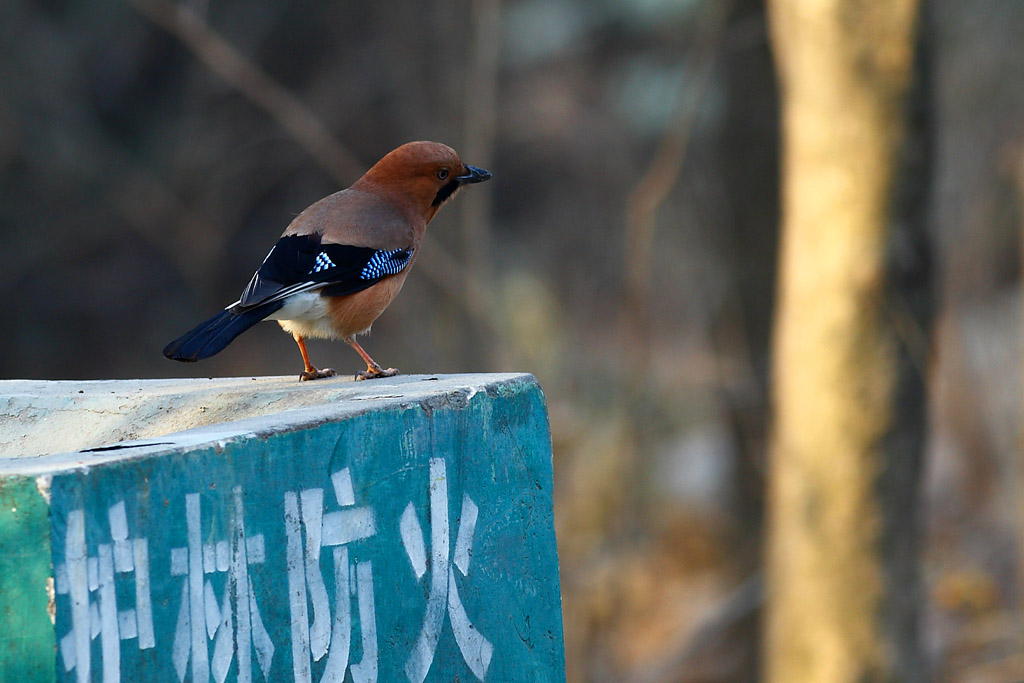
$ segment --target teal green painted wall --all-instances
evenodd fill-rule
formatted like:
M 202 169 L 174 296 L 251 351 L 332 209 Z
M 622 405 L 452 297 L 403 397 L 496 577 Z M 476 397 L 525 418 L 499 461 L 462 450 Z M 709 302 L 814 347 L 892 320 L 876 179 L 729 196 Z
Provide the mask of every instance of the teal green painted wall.
M 122 680 L 325 680 L 435 681 L 564 681 L 561 607 L 552 507 L 551 445 L 543 396 L 537 384 L 520 380 L 481 391 L 367 411 L 339 421 L 177 453 L 137 458 L 54 475 L 50 510 L 57 585 L 58 680 L 102 680 L 107 666 L 116 667 Z M 84 623 L 100 632 L 86 639 Z
M 32 477 L 11 477 L 0 480 L 0 681 L 49 681 L 55 679 L 55 648 L 54 631 L 47 609 L 48 602 L 47 579 L 51 574 L 51 554 L 48 509 Z

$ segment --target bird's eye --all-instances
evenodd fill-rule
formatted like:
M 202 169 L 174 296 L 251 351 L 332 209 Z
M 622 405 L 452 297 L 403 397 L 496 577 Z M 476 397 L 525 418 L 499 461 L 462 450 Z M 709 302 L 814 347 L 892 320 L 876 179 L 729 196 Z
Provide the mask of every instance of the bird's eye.
M 443 168 L 437 172 L 437 176 L 440 180 L 444 180 L 448 178 L 449 174 L 449 169 Z

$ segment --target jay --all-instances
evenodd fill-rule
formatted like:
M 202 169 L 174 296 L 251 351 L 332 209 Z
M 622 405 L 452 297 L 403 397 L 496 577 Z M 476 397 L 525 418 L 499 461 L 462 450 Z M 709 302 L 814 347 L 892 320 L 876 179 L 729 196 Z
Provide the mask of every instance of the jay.
M 418 254 L 427 226 L 441 207 L 465 185 L 489 180 L 491 172 L 464 164 L 454 150 L 440 142 L 409 142 L 386 155 L 348 188 L 317 201 L 297 216 L 284 231 L 236 302 L 166 346 L 162 353 L 169 359 L 190 362 L 210 357 L 225 348 L 235 337 L 264 319 L 275 320 L 295 338 L 305 366 L 300 380 L 312 380 L 335 375 L 331 368 L 318 369 L 310 363 L 305 342 L 307 338 L 340 339 L 350 345 L 366 363 L 367 369 L 356 374 L 356 380 L 398 375 L 394 368 L 384 369 L 356 342 L 356 335 L 364 334 L 398 294 Z

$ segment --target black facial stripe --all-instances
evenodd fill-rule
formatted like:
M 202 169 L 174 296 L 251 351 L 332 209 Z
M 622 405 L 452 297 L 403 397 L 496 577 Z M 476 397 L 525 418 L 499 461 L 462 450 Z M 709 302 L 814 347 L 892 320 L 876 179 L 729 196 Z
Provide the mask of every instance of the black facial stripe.
M 445 201 L 458 189 L 460 185 L 457 179 L 453 178 L 439 189 L 432 203 L 432 206 L 439 206 Z

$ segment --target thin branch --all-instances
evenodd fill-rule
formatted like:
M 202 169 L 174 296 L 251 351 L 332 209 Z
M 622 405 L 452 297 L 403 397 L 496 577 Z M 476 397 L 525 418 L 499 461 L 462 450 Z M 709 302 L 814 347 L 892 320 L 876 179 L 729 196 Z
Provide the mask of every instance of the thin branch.
M 1016 456 L 1012 461 L 1014 472 L 1014 496 L 1017 501 L 1018 512 L 1016 528 L 1017 540 L 1017 577 L 1019 587 L 1024 587 L 1024 447 L 1024 432 L 1018 434 L 1018 446 L 1016 450 Z M 1024 148 L 1019 150 L 1020 157 L 1017 161 L 1017 166 L 1015 175 L 1018 187 L 1018 216 L 1024 216 Z M 1018 633 L 1024 633 L 1024 591 L 1018 588 L 1017 607 Z M 1019 226 L 1022 241 L 1019 247 L 1020 253 L 1024 258 L 1024 221 Z M 1018 350 L 1024 353 L 1024 348 Z
M 347 186 L 361 175 L 365 166 L 347 149 L 342 145 L 320 118 L 301 102 L 297 96 L 267 74 L 226 41 L 195 11 L 172 0 L 126 0 L 145 16 L 185 44 L 212 71 L 218 74 L 225 82 L 266 112 L 340 185 Z M 460 303 L 465 311 L 482 325 L 493 327 L 487 308 L 446 275 L 451 264 L 457 262 L 439 246 L 433 243 L 420 258 L 421 270 L 452 298 Z
M 363 166 L 353 154 L 340 144 L 323 122 L 294 95 L 250 61 L 210 27 L 198 13 L 189 7 L 167 0 L 127 0 L 152 21 L 179 39 L 214 72 L 270 115 L 326 170 L 342 185 L 348 185 L 361 175 Z
M 657 211 L 667 198 L 680 175 L 703 98 L 720 48 L 725 27 L 732 8 L 732 0 L 707 0 L 710 6 L 686 62 L 693 77 L 686 81 L 656 149 L 655 155 L 647 170 L 635 185 L 627 200 L 624 274 L 626 291 L 624 321 L 633 326 L 646 327 L 646 305 L 653 255 Z
M 500 0 L 473 0 L 472 9 L 473 37 L 464 97 L 464 137 L 462 153 L 469 163 L 488 168 L 492 159 L 495 141 L 497 87 L 500 47 Z M 489 185 L 484 185 L 462 199 L 461 210 L 467 267 L 465 271 L 470 279 L 466 286 L 476 286 L 488 282 L 491 262 L 490 249 L 490 223 L 491 193 Z
M 500 0 L 472 0 L 472 40 L 470 44 L 469 66 L 464 86 L 463 158 L 475 165 L 490 169 L 495 142 L 497 85 L 500 49 Z M 495 308 L 489 304 L 493 299 L 491 206 L 492 208 L 492 191 L 490 182 L 475 188 L 460 199 L 460 212 L 463 242 L 464 275 L 462 286 L 477 306 L 481 306 L 490 319 Z M 492 350 L 498 348 L 491 338 L 497 321 L 491 320 L 489 325 L 480 329 L 482 339 L 481 352 L 483 361 L 493 365 L 497 360 Z
M 764 603 L 764 588 L 762 574 L 758 572 L 749 577 L 706 613 L 700 625 L 691 637 L 680 643 L 677 649 L 654 665 L 639 672 L 633 678 L 634 683 L 656 683 L 662 681 L 675 681 L 684 678 L 683 673 L 695 658 L 722 640 L 734 626 L 754 614 Z

